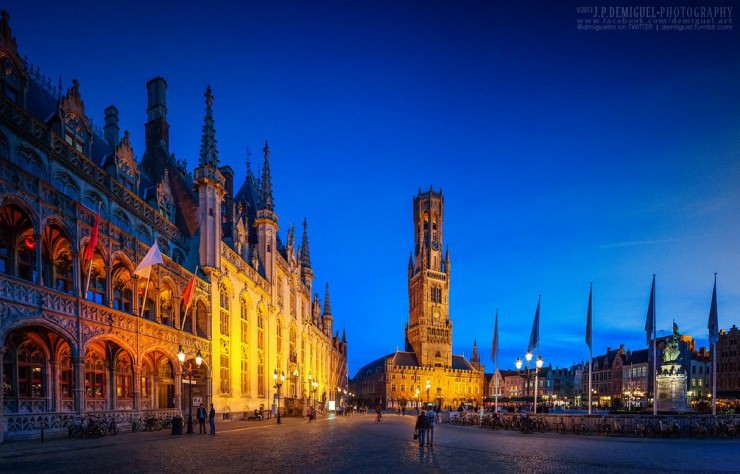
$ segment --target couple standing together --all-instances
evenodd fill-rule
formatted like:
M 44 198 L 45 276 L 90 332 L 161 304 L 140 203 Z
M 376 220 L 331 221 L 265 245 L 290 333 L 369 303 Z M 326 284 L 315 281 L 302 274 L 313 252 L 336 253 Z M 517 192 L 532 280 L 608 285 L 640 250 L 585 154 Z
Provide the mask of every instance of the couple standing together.
M 201 402 L 197 412 L 197 416 L 199 424 L 199 429 L 201 435 L 206 433 L 205 423 L 206 415 L 206 410 Z M 210 434 L 215 436 L 215 411 L 214 406 L 211 402 L 210 409 L 208 416 L 210 427 Z
M 419 443 L 419 447 L 423 447 L 426 439 L 426 446 L 433 446 L 434 430 L 436 423 L 436 414 L 434 410 L 430 409 L 426 411 L 421 410 L 417 418 L 415 427 L 416 433 Z

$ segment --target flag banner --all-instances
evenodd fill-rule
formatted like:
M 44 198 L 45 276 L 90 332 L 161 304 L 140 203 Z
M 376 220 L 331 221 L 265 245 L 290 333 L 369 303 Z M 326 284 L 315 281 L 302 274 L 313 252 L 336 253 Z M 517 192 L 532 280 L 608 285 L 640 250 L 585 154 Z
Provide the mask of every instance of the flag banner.
M 655 330 L 655 275 L 653 275 L 650 297 L 649 302 L 649 307 L 647 312 L 647 316 L 646 320 L 645 329 L 647 337 L 647 344 L 649 345 L 653 337 Z
M 497 309 L 495 318 L 494 333 L 493 337 L 491 357 L 494 364 L 497 369 L 498 366 L 498 355 L 499 349 L 498 326 L 498 309 Z
M 709 340 L 710 344 L 714 345 L 717 343 L 719 335 L 718 320 L 717 306 L 716 285 L 716 273 L 715 278 L 713 291 L 708 322 Z
M 541 297 L 538 298 L 538 303 L 534 320 L 530 337 L 529 345 L 527 351 L 531 352 L 538 346 L 539 342 L 539 329 L 540 307 Z
M 95 249 L 98 243 L 99 225 L 99 216 L 100 218 L 99 211 L 95 217 L 94 225 L 88 242 L 85 251 L 84 256 L 84 260 L 91 260 L 94 255 Z
M 188 283 L 183 293 L 183 300 L 184 308 L 189 308 L 192 298 L 194 294 L 194 290 L 196 281 L 196 277 L 194 274 Z
M 162 264 L 163 260 L 157 242 L 155 241 L 153 246 L 149 250 L 142 261 L 139 264 L 135 270 L 134 274 L 142 278 L 149 278 L 152 266 L 156 264 Z
M 586 333 L 586 343 L 590 351 L 592 348 L 592 285 L 590 288 L 588 302 L 587 312 Z

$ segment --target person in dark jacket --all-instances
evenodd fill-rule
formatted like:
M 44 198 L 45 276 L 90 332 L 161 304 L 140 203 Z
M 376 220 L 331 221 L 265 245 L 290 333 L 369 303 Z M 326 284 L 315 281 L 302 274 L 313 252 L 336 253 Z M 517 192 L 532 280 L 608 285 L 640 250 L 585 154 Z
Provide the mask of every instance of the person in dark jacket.
M 199 424 L 199 433 L 202 434 L 206 434 L 205 419 L 206 421 L 206 411 L 202 403 L 199 406 L 197 413 L 197 416 Z
M 416 421 L 415 429 L 417 432 L 419 447 L 423 447 L 424 445 L 425 437 L 428 426 L 427 418 L 424 410 L 422 409 L 419 414 Z
M 215 435 L 215 422 L 216 412 L 213 404 L 211 402 L 209 415 L 210 433 L 211 435 Z

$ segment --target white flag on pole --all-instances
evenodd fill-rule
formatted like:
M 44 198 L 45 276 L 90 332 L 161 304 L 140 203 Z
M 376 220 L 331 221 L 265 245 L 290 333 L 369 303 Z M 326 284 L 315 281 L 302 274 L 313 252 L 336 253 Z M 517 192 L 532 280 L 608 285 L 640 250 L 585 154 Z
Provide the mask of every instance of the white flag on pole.
M 154 244 L 149 250 L 143 259 L 136 268 L 134 274 L 142 278 L 149 278 L 152 266 L 156 264 L 162 264 L 163 262 L 162 256 L 158 246 L 156 239 Z

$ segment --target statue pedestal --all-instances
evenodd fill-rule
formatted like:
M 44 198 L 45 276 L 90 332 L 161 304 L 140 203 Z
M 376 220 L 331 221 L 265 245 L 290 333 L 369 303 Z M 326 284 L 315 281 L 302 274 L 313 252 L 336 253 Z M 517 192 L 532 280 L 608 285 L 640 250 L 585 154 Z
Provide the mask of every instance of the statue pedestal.
M 676 364 L 664 364 L 661 368 L 661 373 L 656 377 L 657 381 L 657 411 L 664 411 L 686 412 L 690 411 L 686 403 L 686 374 L 681 371 L 681 366 Z

